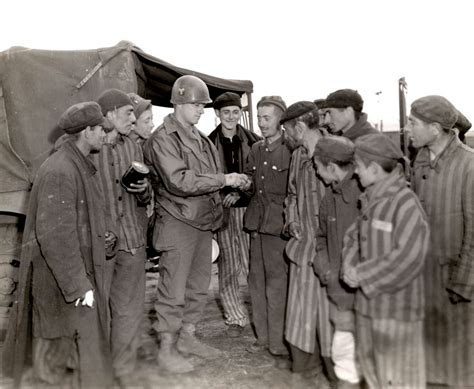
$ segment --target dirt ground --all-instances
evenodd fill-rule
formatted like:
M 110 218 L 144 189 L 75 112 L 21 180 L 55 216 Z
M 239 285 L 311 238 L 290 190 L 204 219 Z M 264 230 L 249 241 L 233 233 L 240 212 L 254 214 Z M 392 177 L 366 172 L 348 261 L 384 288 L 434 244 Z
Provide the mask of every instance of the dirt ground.
M 292 389 L 321 388 L 327 387 L 324 382 L 317 378 L 308 379 L 293 373 L 289 370 L 282 370 L 274 366 L 274 360 L 266 351 L 253 354 L 247 352 L 246 348 L 256 340 L 250 325 L 246 327 L 241 338 L 228 338 L 225 334 L 226 326 L 223 320 L 223 315 L 218 291 L 217 272 L 217 266 L 214 265 L 211 285 L 208 294 L 208 302 L 201 322 L 197 328 L 197 334 L 206 343 L 223 351 L 223 355 L 217 359 L 207 360 L 196 357 L 190 358 L 196 368 L 194 372 L 178 375 L 172 375 L 161 372 L 155 358 L 158 346 L 154 335 L 145 333 L 142 342 L 144 349 L 148 350 L 148 355 L 141 354 L 137 371 L 139 381 L 133 389 L 152 389 L 156 388 L 171 389 L 215 389 L 226 388 L 245 389 L 249 388 L 256 389 L 278 388 Z M 147 272 L 146 315 L 150 318 L 154 317 L 153 306 L 158 273 Z M 241 290 L 248 309 L 249 299 L 245 280 L 241 278 Z M 10 383 L 4 379 L 0 381 L 0 388 L 8 388 Z M 35 388 L 35 386 L 26 385 L 25 388 Z

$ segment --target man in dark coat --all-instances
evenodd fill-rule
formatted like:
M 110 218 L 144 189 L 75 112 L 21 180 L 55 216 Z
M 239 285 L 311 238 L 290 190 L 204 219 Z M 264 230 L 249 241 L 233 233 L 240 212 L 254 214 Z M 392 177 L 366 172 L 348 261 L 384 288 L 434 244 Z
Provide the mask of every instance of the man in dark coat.
M 22 258 L 20 269 L 18 296 L 7 337 L 4 357 L 6 373 L 14 376 L 16 384 L 20 384 L 24 364 L 28 357 L 27 339 L 32 337 L 32 359 L 35 378 L 43 384 L 90 388 L 108 386 L 111 380 L 111 368 L 109 350 L 109 314 L 104 277 L 106 257 L 105 243 L 106 235 L 103 194 L 96 170 L 88 155 L 101 149 L 105 135 L 104 129 L 105 121 L 99 105 L 93 102 L 74 104 L 60 118 L 58 127 L 70 135 L 53 155 L 48 158 L 40 168 L 32 190 L 24 235 Z
M 240 273 L 248 277 L 249 265 L 249 234 L 243 230 L 243 218 L 248 202 L 248 197 L 242 195 L 237 189 L 227 187 L 222 191 L 224 210 L 224 220 L 222 228 L 217 232 L 217 239 L 220 249 L 220 258 L 218 262 L 219 276 L 219 290 L 225 316 L 225 322 L 228 326 L 227 335 L 231 337 L 236 337 L 240 336 L 244 327 L 248 322 L 248 316 L 240 294 L 240 290 L 238 278 Z M 261 138 L 239 124 L 242 113 L 242 106 L 240 96 L 232 92 L 226 92 L 216 98 L 213 104 L 215 111 L 221 122 L 214 131 L 210 133 L 209 138 L 216 146 L 223 169 L 225 173 L 242 173 L 252 145 Z

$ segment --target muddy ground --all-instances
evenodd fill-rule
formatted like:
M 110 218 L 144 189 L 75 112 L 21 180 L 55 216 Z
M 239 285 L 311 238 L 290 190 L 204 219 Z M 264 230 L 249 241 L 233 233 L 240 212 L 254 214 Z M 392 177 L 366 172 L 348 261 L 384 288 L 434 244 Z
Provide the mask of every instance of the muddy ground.
M 149 351 L 148 355 L 142 354 L 140 358 L 137 373 L 139 380 L 134 388 L 139 389 L 169 388 L 176 389 L 213 389 L 230 388 L 241 389 L 292 388 L 296 389 L 315 388 L 323 388 L 327 386 L 316 378 L 308 379 L 293 373 L 289 370 L 282 370 L 275 367 L 274 359 L 266 352 L 250 354 L 245 349 L 255 341 L 254 333 L 250 326 L 246 327 L 241 338 L 229 338 L 225 336 L 226 326 L 223 320 L 223 315 L 218 291 L 217 274 L 217 267 L 214 265 L 212 280 L 208 296 L 208 302 L 201 322 L 197 329 L 198 336 L 202 338 L 206 343 L 223 351 L 223 355 L 217 359 L 207 360 L 196 357 L 190 359 L 196 367 L 194 372 L 178 375 L 166 374 L 160 370 L 155 358 L 158 346 L 154 335 L 145 334 L 142 342 L 145 349 Z M 158 277 L 157 273 L 147 272 L 146 316 L 153 317 L 153 303 L 155 296 L 155 290 Z M 249 299 L 245 280 L 241 278 L 241 290 L 248 309 Z M 0 388 L 10 388 L 10 383 L 3 377 Z M 24 387 L 32 388 L 36 386 L 30 384 Z

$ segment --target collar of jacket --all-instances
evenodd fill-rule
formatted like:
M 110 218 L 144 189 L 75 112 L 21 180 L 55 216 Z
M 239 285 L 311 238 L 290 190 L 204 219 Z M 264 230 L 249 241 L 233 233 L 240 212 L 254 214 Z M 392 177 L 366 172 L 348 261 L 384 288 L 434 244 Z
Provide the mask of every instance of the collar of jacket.
M 368 117 L 366 113 L 361 113 L 361 114 L 359 118 L 353 126 L 341 134 L 344 136 L 350 139 L 350 140 L 354 140 L 358 137 L 362 135 L 369 133 L 366 131 L 371 130 L 375 131 L 372 126 L 368 123 Z
M 452 129 L 449 134 L 449 140 L 446 145 L 444 149 L 438 154 L 434 160 L 430 160 L 430 153 L 429 148 L 425 146 L 419 151 L 418 155 L 415 160 L 414 167 L 424 167 L 428 166 L 430 169 L 434 169 L 438 173 L 439 173 L 447 157 L 451 155 L 461 143 L 457 136 L 457 133 Z
M 81 164 L 86 166 L 90 174 L 94 175 L 97 171 L 96 167 L 92 161 L 82 153 L 71 139 L 63 143 L 60 147 L 62 149 L 68 154 L 70 155 L 73 160 L 82 162 Z
M 279 146 L 284 145 L 286 148 L 285 140 L 283 132 L 282 132 L 280 137 L 278 138 L 273 142 L 269 144 L 267 141 L 267 139 L 264 139 L 263 144 L 263 145 L 266 149 L 267 147 L 269 151 L 272 152 L 278 148 Z
M 241 143 L 248 142 L 248 140 L 246 136 L 244 134 L 241 128 L 241 127 L 244 128 L 241 125 L 237 124 L 236 128 L 236 132 L 235 137 L 236 135 L 239 139 Z M 223 142 L 223 140 L 225 137 L 225 136 L 222 129 L 222 125 L 220 124 L 216 127 L 217 135 L 217 136 L 220 142 Z
M 210 147 L 210 142 L 208 138 L 203 134 L 194 126 L 190 128 L 186 129 L 176 118 L 172 112 L 164 118 L 163 122 L 164 128 L 167 134 L 177 133 L 176 134 L 183 144 L 191 150 L 197 158 L 207 166 L 209 166 L 209 160 L 205 157 L 205 153 L 201 151 L 198 145 L 198 141 L 190 136 L 189 131 L 194 130 L 201 138 L 201 142 L 208 142 Z
M 341 194 L 343 201 L 347 204 L 349 203 L 352 197 L 353 188 L 354 184 L 359 184 L 355 181 L 354 174 L 355 169 L 352 165 L 350 169 L 341 182 L 338 183 L 333 186 L 332 189 L 335 193 Z
M 371 186 L 367 188 L 360 198 L 362 205 L 362 210 L 364 211 L 370 208 L 380 200 L 386 198 L 392 198 L 403 189 L 407 187 L 407 183 L 401 168 L 398 165 L 386 178 L 380 181 L 375 183 Z

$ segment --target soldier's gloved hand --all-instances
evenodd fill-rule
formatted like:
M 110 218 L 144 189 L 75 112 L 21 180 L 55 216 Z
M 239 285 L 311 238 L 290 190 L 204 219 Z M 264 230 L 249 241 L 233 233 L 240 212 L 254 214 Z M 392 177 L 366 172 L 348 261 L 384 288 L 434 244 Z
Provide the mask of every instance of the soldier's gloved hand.
M 301 228 L 298 223 L 294 222 L 291 222 L 288 227 L 288 232 L 290 235 L 291 236 L 298 240 L 300 240 L 302 237 L 302 233 Z
M 82 297 L 77 299 L 75 303 L 76 308 L 80 304 L 83 306 L 87 306 L 91 308 L 93 308 L 94 303 L 94 299 L 93 290 L 88 290 Z

